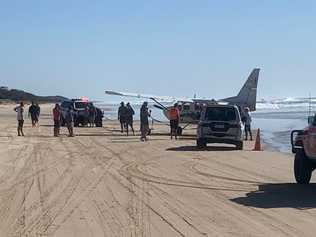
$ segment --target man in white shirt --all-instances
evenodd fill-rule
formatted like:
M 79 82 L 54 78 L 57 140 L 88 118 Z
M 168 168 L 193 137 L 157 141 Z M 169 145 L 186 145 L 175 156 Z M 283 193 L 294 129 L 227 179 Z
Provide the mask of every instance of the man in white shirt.
M 21 101 L 20 105 L 15 108 L 14 109 L 15 112 L 17 112 L 17 116 L 18 126 L 17 130 L 18 132 L 18 136 L 24 136 L 23 130 L 24 120 L 24 103 L 22 102 Z

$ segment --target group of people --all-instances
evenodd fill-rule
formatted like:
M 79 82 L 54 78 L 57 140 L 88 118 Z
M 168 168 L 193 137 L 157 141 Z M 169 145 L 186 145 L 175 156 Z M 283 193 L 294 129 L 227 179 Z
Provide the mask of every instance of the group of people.
M 118 110 L 118 120 L 120 121 L 121 129 L 121 133 L 123 133 L 125 129 L 128 137 L 129 134 L 129 126 L 134 136 L 135 134 L 133 123 L 133 119 L 135 112 L 130 103 L 124 104 L 126 103 L 122 102 Z M 148 108 L 148 102 L 144 102 L 140 109 L 140 123 L 141 141 L 147 141 L 147 136 L 150 132 L 149 125 L 149 119 L 151 116 L 151 112 Z M 177 103 L 172 108 L 170 108 L 168 112 L 170 121 L 170 138 L 173 139 L 173 137 L 178 138 L 178 130 L 180 119 L 180 112 Z M 75 113 L 70 106 L 63 114 L 63 120 L 68 130 L 70 138 L 74 136 L 74 117 Z M 245 129 L 245 140 L 248 140 L 248 135 L 251 141 L 253 140 L 251 128 L 252 119 L 251 118 L 249 108 L 245 108 L 242 115 L 242 121 L 244 125 Z M 54 130 L 54 136 L 60 136 L 60 131 L 62 115 L 60 104 L 56 104 L 53 110 Z M 17 114 L 18 126 L 17 131 L 19 136 L 24 136 L 23 128 L 24 124 L 24 104 L 22 101 L 19 106 L 15 107 L 14 110 Z M 38 125 L 40 113 L 40 106 L 36 103 L 32 102 L 31 106 L 29 108 L 29 117 L 31 117 L 32 125 L 34 127 Z M 97 113 L 96 108 L 89 108 L 89 123 L 93 128 Z
M 130 103 L 125 104 L 124 102 L 121 102 L 120 106 L 118 110 L 118 119 L 120 123 L 121 127 L 121 133 L 123 133 L 125 129 L 128 137 L 129 133 L 129 127 L 130 127 L 133 133 L 133 135 L 135 135 L 135 131 L 133 125 L 133 118 L 135 114 L 135 110 L 131 107 Z M 150 132 L 149 125 L 149 117 L 151 117 L 151 112 L 148 108 L 148 102 L 144 102 L 141 107 L 140 110 L 140 123 L 141 141 L 147 141 L 147 136 Z
M 18 136 L 24 136 L 23 128 L 24 124 L 24 103 L 22 102 L 18 105 L 20 106 L 15 107 L 14 110 L 17 114 L 18 128 L 17 127 Z M 40 111 L 40 107 L 37 103 L 35 104 L 32 100 L 32 103 L 30 107 L 29 108 L 29 112 L 28 116 L 31 117 L 32 126 L 34 127 L 38 125 L 39 121 Z
M 135 113 L 129 102 L 125 105 L 126 104 L 122 101 L 118 110 L 118 120 L 120 121 L 121 129 L 121 133 L 123 133 L 125 129 L 128 137 L 129 132 L 129 128 L 130 126 L 133 133 L 135 136 L 135 132 L 133 126 L 133 117 Z M 141 107 L 140 110 L 140 123 L 141 141 L 147 141 L 147 135 L 150 134 L 149 121 L 150 116 L 151 118 L 151 112 L 148 107 L 148 102 L 144 102 Z M 178 104 L 174 104 L 174 105 L 169 111 L 170 125 L 171 129 L 170 134 L 172 140 L 174 136 L 176 140 L 178 136 L 177 130 L 178 131 L 179 124 L 180 120 L 180 112 L 178 108 Z
M 60 136 L 60 128 L 63 122 L 66 126 L 70 137 L 74 137 L 74 126 L 76 114 L 71 106 L 68 108 L 61 110 L 61 106 L 59 104 L 55 104 L 55 107 L 53 108 L 54 132 L 54 136 Z M 87 107 L 87 113 L 89 113 L 87 117 L 89 126 L 92 127 L 97 126 L 102 128 L 102 122 L 103 114 L 102 110 L 98 109 L 93 106 Z M 20 102 L 18 106 L 13 109 L 17 113 L 18 129 L 17 127 L 18 136 L 24 136 L 24 130 L 23 132 L 24 122 L 24 111 L 25 113 L 24 106 L 25 108 L 24 102 Z M 41 109 L 38 103 L 32 102 L 28 110 L 28 116 L 31 120 L 32 126 L 33 127 L 37 126 L 39 122 L 39 118 Z M 132 126 L 132 122 L 128 123 Z
M 71 106 L 66 111 L 64 111 L 64 121 L 69 133 L 69 137 L 74 137 L 74 112 Z M 54 136 L 57 137 L 60 135 L 61 119 L 62 115 L 61 108 L 59 104 L 55 104 L 55 106 L 53 110 L 54 130 Z
M 24 130 L 23 132 L 24 122 L 24 106 L 25 108 L 24 102 L 20 102 L 18 106 L 14 108 L 14 110 L 17 114 L 18 127 L 17 128 L 18 136 L 24 136 Z M 61 120 L 61 112 L 60 105 L 56 104 L 54 110 L 53 108 L 54 129 L 54 136 L 59 136 L 60 132 Z M 29 116 L 31 119 L 32 125 L 34 128 L 37 124 L 38 125 L 40 113 L 40 107 L 36 102 L 36 105 L 33 101 L 31 105 L 29 108 Z M 73 129 L 73 112 L 70 108 L 66 113 L 65 120 L 67 127 L 69 131 L 69 136 L 74 136 Z
M 33 100 L 32 103 L 30 107 L 29 106 L 28 116 L 31 117 L 32 126 L 34 127 L 38 125 L 39 122 L 40 110 L 41 112 L 39 104 L 34 102 Z
M 135 134 L 135 132 L 133 126 L 133 116 L 135 115 L 135 111 L 134 110 L 131 106 L 129 102 L 125 105 L 124 101 L 123 103 L 122 101 L 118 110 L 118 120 L 120 121 L 121 129 L 121 133 L 123 133 L 125 128 L 128 137 L 129 133 L 129 127 L 130 127 L 133 133 L 134 136 Z

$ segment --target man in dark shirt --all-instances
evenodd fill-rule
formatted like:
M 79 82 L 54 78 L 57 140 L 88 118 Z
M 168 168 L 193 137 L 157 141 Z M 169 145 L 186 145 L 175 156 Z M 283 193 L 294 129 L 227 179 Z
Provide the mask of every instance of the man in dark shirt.
M 141 137 L 141 141 L 147 141 L 147 137 L 149 130 L 149 122 L 148 118 L 150 117 L 150 112 L 148 110 L 148 102 L 144 102 L 140 110 L 140 119 Z
M 29 117 L 31 117 L 32 126 L 35 127 L 38 120 L 37 115 L 38 117 L 38 111 L 37 107 L 33 101 L 32 100 L 32 104 L 29 108 Z
M 121 127 L 121 133 L 123 133 L 124 129 L 126 126 L 127 109 L 125 106 L 124 102 L 121 102 L 121 105 L 118 110 L 118 120 L 120 121 Z
M 130 104 L 131 103 L 127 103 L 126 109 L 127 109 L 126 123 L 127 135 L 128 137 L 129 130 L 129 126 L 130 126 L 134 136 L 135 134 L 133 126 L 133 117 L 135 113 L 133 109 Z

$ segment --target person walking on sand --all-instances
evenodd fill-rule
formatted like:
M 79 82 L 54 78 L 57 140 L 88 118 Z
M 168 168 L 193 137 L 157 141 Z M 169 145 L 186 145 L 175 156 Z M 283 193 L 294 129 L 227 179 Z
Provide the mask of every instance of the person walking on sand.
M 41 111 L 40 107 L 38 103 L 35 104 L 36 110 L 36 117 L 35 124 L 38 125 L 39 125 L 39 119 Z
M 17 127 L 18 136 L 24 136 L 23 128 L 24 122 L 24 104 L 22 101 L 19 106 L 15 107 L 14 110 L 17 114 L 18 128 Z
M 170 128 L 170 137 L 172 140 L 174 135 L 175 137 L 176 140 L 177 138 L 177 134 L 179 123 L 180 117 L 180 113 L 178 108 L 178 104 L 176 102 L 173 107 L 169 110 Z
M 121 102 L 120 106 L 118 110 L 118 120 L 120 121 L 121 129 L 121 133 L 123 133 L 125 126 L 126 128 L 126 124 L 127 108 L 125 106 L 124 102 Z
M 61 116 L 61 112 L 59 104 L 56 104 L 53 110 L 53 114 L 54 126 L 54 136 L 57 137 L 60 135 L 60 124 Z
M 149 130 L 149 123 L 148 118 L 151 116 L 149 111 L 148 110 L 148 102 L 144 102 L 140 110 L 140 123 L 141 137 L 141 141 L 147 141 L 147 137 Z
M 67 128 L 69 132 L 69 137 L 74 137 L 74 133 L 73 129 L 74 125 L 74 112 L 71 106 L 70 106 L 67 111 L 65 117 L 65 121 Z
M 244 113 L 242 121 L 243 121 L 245 128 L 245 140 L 248 140 L 248 132 L 250 136 L 250 138 L 251 142 L 253 140 L 251 128 L 252 119 L 249 112 L 249 108 L 247 107 L 246 106 Z
M 135 113 L 133 109 L 130 104 L 131 103 L 127 103 L 126 110 L 127 110 L 126 121 L 127 137 L 129 133 L 129 126 L 130 126 L 134 136 L 135 134 L 133 126 L 133 117 Z
M 38 120 L 37 118 L 38 114 L 37 110 L 38 110 L 36 105 L 35 104 L 33 100 L 32 103 L 30 107 L 29 106 L 28 117 L 31 117 L 32 127 L 35 127 Z

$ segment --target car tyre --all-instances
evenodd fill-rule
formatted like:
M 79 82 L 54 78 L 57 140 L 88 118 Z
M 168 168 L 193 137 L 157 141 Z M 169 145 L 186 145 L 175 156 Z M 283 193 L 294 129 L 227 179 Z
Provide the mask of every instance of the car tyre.
M 203 139 L 199 138 L 201 139 L 197 139 L 197 146 L 199 149 L 203 149 L 207 147 L 207 142 Z
M 241 141 L 239 142 L 237 142 L 236 145 L 236 149 L 239 150 L 243 150 L 243 142 Z
M 312 163 L 308 158 L 305 153 L 304 150 L 298 150 L 295 156 L 294 165 L 294 173 L 296 181 L 299 184 L 309 184 L 312 174 L 313 168 Z

